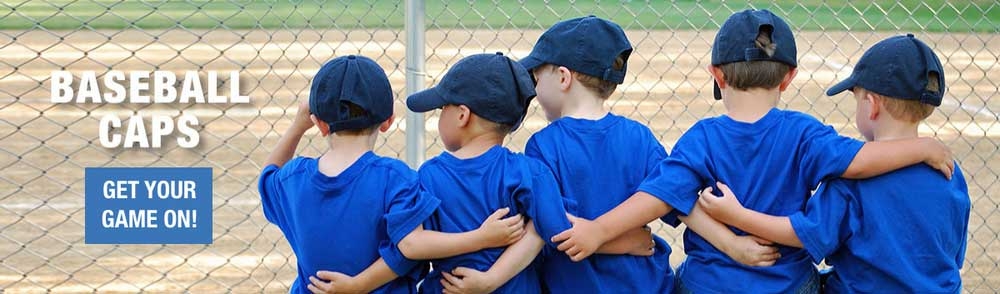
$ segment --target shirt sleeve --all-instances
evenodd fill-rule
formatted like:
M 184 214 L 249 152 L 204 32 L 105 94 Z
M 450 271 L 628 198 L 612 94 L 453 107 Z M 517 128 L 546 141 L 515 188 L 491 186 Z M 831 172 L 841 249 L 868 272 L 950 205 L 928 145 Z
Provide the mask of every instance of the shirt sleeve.
M 971 202 L 969 206 L 965 207 L 965 214 L 963 219 L 955 220 L 955 223 L 961 223 L 962 241 L 960 244 L 960 249 L 956 255 L 956 263 L 959 269 L 963 268 L 966 254 L 968 239 L 968 231 L 969 219 L 971 211 Z M 958 191 L 967 198 L 969 196 L 967 183 L 959 165 L 956 163 L 953 177 L 951 181 L 955 187 L 954 189 Z
M 566 210 L 555 179 L 551 172 L 540 164 L 524 163 L 527 165 L 522 184 L 516 192 L 515 198 L 524 213 L 534 222 L 536 230 L 543 239 L 552 246 L 556 246 L 549 240 L 555 235 L 572 227 L 566 215 Z
M 815 189 L 820 182 L 832 178 L 840 177 L 847 169 L 865 143 L 852 138 L 841 136 L 830 126 L 821 124 L 813 119 L 807 128 L 805 138 L 800 141 L 802 145 L 802 155 L 799 169 L 803 179 L 807 180 L 811 189 Z
M 671 154 L 659 163 L 654 168 L 640 185 L 638 190 L 650 194 L 671 206 L 673 210 L 661 219 L 666 223 L 675 227 L 681 223 L 677 216 L 689 214 L 696 203 L 699 189 L 706 186 L 706 181 L 698 172 L 707 172 L 706 148 L 699 143 L 700 131 L 696 124 L 678 140 Z
M 562 187 L 558 182 L 558 177 L 554 175 L 557 174 L 557 163 L 555 163 L 556 159 L 552 158 L 552 156 L 547 156 L 543 153 L 535 136 L 531 136 L 526 144 L 525 149 L 525 154 L 527 157 L 536 159 L 542 162 L 549 170 L 557 180 L 557 187 L 564 203 L 564 207 L 570 214 L 577 215 L 579 214 L 579 204 L 573 199 L 568 198 L 563 192 Z
M 397 244 L 408 234 L 414 230 L 431 216 L 440 204 L 440 200 L 426 192 L 422 190 L 415 174 L 411 172 L 410 174 L 402 173 L 395 173 L 392 180 L 400 181 L 400 184 L 391 186 L 387 192 L 390 197 L 386 213 L 384 216 L 387 233 L 392 243 Z
M 395 243 L 384 240 L 379 244 L 379 251 L 380 255 L 390 269 L 400 277 L 407 276 L 414 278 L 415 280 L 419 280 L 421 275 L 423 274 L 418 267 L 422 262 L 408 259 L 403 255 Z
M 259 177 L 258 188 L 261 200 L 261 204 L 264 215 L 267 220 L 272 223 L 280 226 L 279 221 L 279 212 L 282 211 L 280 201 L 277 200 L 280 197 L 281 185 L 278 174 L 280 170 L 278 166 L 274 164 L 270 164 L 263 169 Z
M 817 264 L 838 249 L 859 227 L 859 215 L 853 211 L 857 206 L 853 202 L 852 194 L 848 180 L 838 179 L 822 185 L 808 201 L 804 211 L 793 214 L 789 217 L 792 228 L 806 250 Z

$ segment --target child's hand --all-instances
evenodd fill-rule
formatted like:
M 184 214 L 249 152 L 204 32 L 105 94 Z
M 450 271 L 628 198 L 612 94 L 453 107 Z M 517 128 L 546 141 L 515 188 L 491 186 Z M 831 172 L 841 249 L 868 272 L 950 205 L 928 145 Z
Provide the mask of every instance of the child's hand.
M 765 266 L 771 266 L 781 257 L 777 247 L 771 245 L 775 243 L 753 236 L 736 236 L 724 247 L 723 252 L 736 261 L 747 266 L 754 266 L 758 267 Z
M 942 172 L 946 178 L 950 180 L 954 171 L 954 160 L 950 148 L 949 148 L 941 142 L 933 138 L 920 138 L 921 141 L 924 142 L 929 155 L 924 161 L 924 163 Z
M 353 277 L 338 272 L 324 271 L 319 271 L 316 276 L 310 276 L 309 279 L 311 284 L 306 287 L 314 294 L 327 293 L 365 293 L 369 291 L 368 289 L 363 289 L 362 285 Z
M 738 200 L 728 186 L 718 181 L 717 186 L 724 196 L 716 196 L 712 194 L 713 188 L 708 187 L 701 191 L 698 203 L 712 218 L 724 223 L 734 223 L 739 213 L 745 209 Z
M 311 113 L 309 108 L 308 101 L 301 101 L 298 106 L 298 110 L 294 119 L 291 127 L 297 131 L 303 133 L 314 126 L 313 122 L 310 118 Z
M 524 228 L 525 223 L 523 217 L 519 215 L 504 218 L 509 212 L 510 208 L 501 208 L 496 211 L 485 220 L 477 230 L 481 236 L 480 240 L 483 240 L 484 248 L 505 247 L 518 241 L 523 237 L 526 232 Z
M 459 267 L 454 269 L 451 273 L 446 272 L 442 272 L 443 277 L 440 281 L 443 286 L 443 293 L 450 294 L 481 293 L 490 293 L 496 290 L 499 286 L 489 274 L 465 267 Z
M 574 217 L 566 214 L 572 224 L 571 228 L 556 235 L 551 238 L 552 242 L 556 243 L 563 242 L 556 248 L 566 253 L 574 262 L 578 262 L 586 258 L 595 253 L 597 249 L 607 241 L 606 232 L 599 224 L 589 220 Z
M 629 251 L 625 254 L 636 256 L 652 256 L 655 252 L 655 243 L 651 229 L 647 226 L 645 226 L 640 228 L 629 230 L 620 238 L 625 238 L 629 244 L 633 245 Z

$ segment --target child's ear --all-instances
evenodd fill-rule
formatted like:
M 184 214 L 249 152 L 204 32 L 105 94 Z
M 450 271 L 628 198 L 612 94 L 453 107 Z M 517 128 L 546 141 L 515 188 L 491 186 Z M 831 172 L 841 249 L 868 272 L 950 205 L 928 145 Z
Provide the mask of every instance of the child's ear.
M 560 78 L 559 83 L 561 91 L 567 91 L 571 85 L 574 79 L 572 75 L 572 71 L 567 68 L 563 66 L 558 66 L 556 70 L 557 70 Z
M 866 91 L 865 96 L 866 99 L 870 105 L 869 120 L 874 121 L 877 119 L 881 112 L 881 110 L 884 106 L 884 99 L 885 98 L 871 92 Z
M 725 89 L 726 87 L 726 83 L 724 77 L 724 75 L 720 67 L 713 65 L 709 64 L 706 68 L 715 81 L 718 85 L 720 89 Z
M 794 67 L 790 69 L 790 70 L 785 76 L 781 83 L 779 85 L 779 91 L 785 91 L 789 86 L 794 78 L 797 74 L 797 68 Z
M 384 133 L 385 132 L 387 131 L 392 124 L 394 120 L 395 117 L 394 114 L 387 119 L 384 122 L 383 121 L 379 127 L 379 131 Z
M 465 127 L 468 125 L 472 118 L 471 119 L 472 113 L 470 108 L 469 108 L 465 105 L 458 105 L 459 111 L 457 118 L 458 127 Z
M 327 137 L 330 133 L 330 129 L 329 125 L 325 122 L 321 120 L 318 119 L 314 114 L 310 114 L 310 119 L 313 123 L 319 130 L 322 137 Z

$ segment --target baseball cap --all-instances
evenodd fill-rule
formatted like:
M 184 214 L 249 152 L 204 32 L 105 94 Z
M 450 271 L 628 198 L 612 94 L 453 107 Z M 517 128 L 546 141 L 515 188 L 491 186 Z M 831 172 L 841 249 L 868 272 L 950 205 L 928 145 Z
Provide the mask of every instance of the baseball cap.
M 310 92 L 309 103 L 310 112 L 319 119 L 329 124 L 332 132 L 344 130 L 355 130 L 367 128 L 381 123 L 390 117 L 393 113 L 393 93 L 386 74 L 380 66 L 369 58 L 362 56 L 349 55 L 336 58 L 323 65 L 314 77 Z M 355 105 L 365 111 L 365 115 L 358 117 L 350 118 L 349 104 Z
M 619 70 L 613 69 L 613 63 L 618 56 L 622 55 L 626 62 L 633 49 L 622 28 L 618 25 L 610 21 L 590 15 L 558 22 L 541 35 L 529 55 L 519 61 L 523 66 L 530 71 L 543 64 L 552 64 L 566 67 L 574 71 L 619 84 L 623 84 L 626 71 L 625 65 Z
M 936 106 L 940 106 L 946 88 L 943 68 L 937 56 L 930 47 L 910 34 L 887 38 L 879 42 L 866 51 L 860 59 L 848 78 L 836 84 L 827 90 L 826 94 L 832 96 L 857 86 L 881 95 L 908 100 L 918 100 L 922 103 Z M 931 77 L 931 73 L 935 73 L 939 86 L 938 91 L 931 91 L 927 89 L 928 82 Z
M 536 95 L 532 78 L 524 67 L 498 52 L 494 54 L 477 54 L 463 58 L 451 67 L 436 86 L 410 95 L 407 99 L 407 107 L 414 112 L 427 112 L 451 104 L 468 106 L 473 113 L 490 121 L 513 126 L 512 130 L 516 130 L 525 116 L 531 100 Z
M 784 63 L 793 67 L 797 66 L 797 50 L 793 34 L 788 24 L 781 18 L 767 10 L 760 10 L 749 9 L 736 13 L 729 17 L 720 28 L 714 40 L 711 61 L 714 66 L 736 62 L 759 61 L 774 61 Z M 772 44 L 776 47 L 773 55 L 769 56 L 766 52 L 756 46 L 756 40 L 761 31 L 770 31 Z M 716 100 L 722 99 L 719 85 L 714 83 L 714 96 Z

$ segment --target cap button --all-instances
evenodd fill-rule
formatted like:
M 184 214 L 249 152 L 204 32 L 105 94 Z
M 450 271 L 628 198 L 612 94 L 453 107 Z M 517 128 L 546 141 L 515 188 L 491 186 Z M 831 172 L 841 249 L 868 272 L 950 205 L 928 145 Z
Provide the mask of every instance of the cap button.
M 495 54 L 499 56 L 503 56 L 503 53 L 501 52 L 496 52 Z
M 356 56 L 354 55 L 350 55 L 346 57 L 349 59 L 356 59 Z
M 906 36 L 910 38 L 914 38 L 914 35 L 912 33 L 908 33 Z

